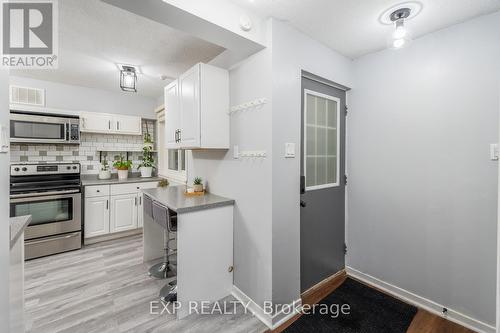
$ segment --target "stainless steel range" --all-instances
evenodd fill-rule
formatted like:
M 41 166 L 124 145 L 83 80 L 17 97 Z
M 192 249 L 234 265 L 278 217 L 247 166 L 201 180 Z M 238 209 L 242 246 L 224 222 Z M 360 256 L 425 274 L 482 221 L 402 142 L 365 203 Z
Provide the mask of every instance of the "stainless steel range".
M 81 248 L 81 189 L 80 164 L 71 164 L 57 163 L 55 164 L 13 164 L 10 168 L 10 217 L 32 215 L 32 220 L 25 232 L 25 259 L 31 259 Z

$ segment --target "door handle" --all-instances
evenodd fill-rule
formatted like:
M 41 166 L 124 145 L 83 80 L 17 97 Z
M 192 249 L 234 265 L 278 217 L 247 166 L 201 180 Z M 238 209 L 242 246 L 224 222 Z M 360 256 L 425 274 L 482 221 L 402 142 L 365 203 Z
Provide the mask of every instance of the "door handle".
M 135 206 L 137 206 L 137 197 L 135 197 Z
M 139 205 L 142 205 L 142 196 L 140 196 L 139 199 Z
M 109 210 L 109 200 L 107 200 L 106 203 L 106 210 Z
M 179 142 L 181 142 L 182 141 L 181 136 L 181 131 L 179 128 Z
M 120 130 L 120 123 L 121 122 L 117 121 L 117 130 Z
M 307 204 L 305 201 L 301 200 L 300 201 L 300 207 L 304 208 L 305 206 L 306 208 Z

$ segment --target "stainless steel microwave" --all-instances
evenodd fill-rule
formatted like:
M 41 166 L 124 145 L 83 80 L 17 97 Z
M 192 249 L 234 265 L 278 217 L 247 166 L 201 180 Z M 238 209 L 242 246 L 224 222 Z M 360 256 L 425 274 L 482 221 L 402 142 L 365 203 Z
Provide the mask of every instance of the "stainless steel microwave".
M 11 143 L 32 143 L 55 144 L 80 144 L 80 121 L 78 116 L 30 113 L 11 110 L 10 117 L 10 139 Z

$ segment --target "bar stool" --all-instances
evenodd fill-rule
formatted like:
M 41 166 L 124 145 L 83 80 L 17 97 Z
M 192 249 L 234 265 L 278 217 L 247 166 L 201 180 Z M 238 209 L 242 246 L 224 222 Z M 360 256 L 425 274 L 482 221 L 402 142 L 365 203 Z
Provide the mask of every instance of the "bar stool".
M 171 302 L 175 302 L 177 299 L 177 281 L 175 280 L 168 283 L 161 289 L 159 294 L 161 301 L 166 303 Z M 177 214 L 173 215 L 171 210 L 167 210 L 167 229 L 168 233 L 175 234 L 177 231 Z M 172 272 L 177 273 L 176 267 L 172 265 Z M 172 250 L 171 255 L 177 253 L 177 250 Z M 175 240 L 173 237 L 170 241 Z
M 164 257 L 162 262 L 152 266 L 149 270 L 149 276 L 159 279 L 167 279 L 176 276 L 175 266 L 171 263 L 170 258 L 172 255 L 176 254 L 176 251 L 170 247 L 170 242 L 176 239 L 174 238 L 170 238 L 170 234 L 176 231 L 170 231 L 177 228 L 177 214 L 165 207 L 160 205 L 155 202 L 151 202 L 151 209 L 154 221 L 164 228 Z M 145 201 L 145 208 L 150 203 Z M 173 226 L 175 227 L 168 227 Z

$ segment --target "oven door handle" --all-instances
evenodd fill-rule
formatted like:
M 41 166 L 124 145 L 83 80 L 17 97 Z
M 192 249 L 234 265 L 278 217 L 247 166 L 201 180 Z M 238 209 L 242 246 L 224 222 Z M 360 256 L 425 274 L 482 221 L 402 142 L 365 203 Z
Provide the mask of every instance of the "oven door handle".
M 61 236 L 53 237 L 44 239 L 36 240 L 27 240 L 26 243 L 28 245 L 32 245 L 49 242 L 56 240 L 68 239 L 74 237 L 78 236 L 80 234 L 77 232 L 75 233 L 73 233 Z
M 73 194 L 78 193 L 81 191 L 79 190 L 66 190 L 68 191 L 63 191 L 43 192 L 34 193 L 22 194 L 14 194 L 10 195 L 11 200 L 12 199 L 18 199 L 36 197 L 43 197 L 55 195 Z

